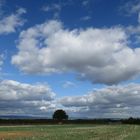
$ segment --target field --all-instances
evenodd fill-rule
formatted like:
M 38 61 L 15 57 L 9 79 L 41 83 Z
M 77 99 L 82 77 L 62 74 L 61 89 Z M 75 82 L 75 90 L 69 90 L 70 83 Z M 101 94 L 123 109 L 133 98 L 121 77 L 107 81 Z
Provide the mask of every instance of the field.
M 34 126 L 31 125 L 27 126 L 0 126 L 0 140 L 140 140 L 140 126 L 136 125 L 44 125 Z

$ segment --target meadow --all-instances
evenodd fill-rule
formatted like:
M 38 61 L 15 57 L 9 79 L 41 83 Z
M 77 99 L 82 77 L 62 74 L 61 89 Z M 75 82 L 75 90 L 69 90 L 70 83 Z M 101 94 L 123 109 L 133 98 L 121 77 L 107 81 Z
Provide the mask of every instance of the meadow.
M 27 125 L 23 126 L 0 126 L 0 140 L 140 140 L 140 126 L 138 125 Z

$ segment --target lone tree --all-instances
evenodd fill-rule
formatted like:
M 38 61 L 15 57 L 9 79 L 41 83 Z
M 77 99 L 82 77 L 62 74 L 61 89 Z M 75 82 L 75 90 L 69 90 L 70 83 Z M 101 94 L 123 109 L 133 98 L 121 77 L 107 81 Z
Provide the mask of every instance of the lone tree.
M 56 110 L 53 115 L 53 119 L 56 120 L 62 121 L 63 120 L 67 120 L 68 118 L 68 116 L 65 111 L 60 109 L 61 110 Z

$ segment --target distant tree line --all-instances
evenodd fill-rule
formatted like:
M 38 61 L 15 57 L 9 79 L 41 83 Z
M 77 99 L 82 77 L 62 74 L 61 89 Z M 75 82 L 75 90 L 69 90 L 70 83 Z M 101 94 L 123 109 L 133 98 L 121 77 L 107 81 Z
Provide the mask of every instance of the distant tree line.
M 61 121 L 61 124 L 105 124 L 114 123 L 118 123 L 118 121 L 114 121 L 109 119 L 97 119 L 89 120 L 83 119 L 67 120 L 63 120 L 59 121 L 61 120 L 47 119 L 0 119 L 0 125 L 34 125 L 41 124 L 39 125 L 48 124 L 59 124 Z
M 140 124 L 140 118 L 134 118 L 130 117 L 129 119 L 125 119 L 121 120 L 122 122 L 122 124 Z
M 140 118 L 132 118 L 132 117 L 128 119 L 115 119 L 117 120 L 113 119 L 79 119 L 69 120 L 68 117 L 67 113 L 63 110 L 56 110 L 53 115 L 52 118 L 53 119 L 0 119 L 0 125 L 35 125 L 40 124 L 38 125 L 53 124 L 140 124 Z
M 140 124 L 140 120 L 139 118 L 135 119 L 136 118 L 131 118 L 127 119 L 116 120 L 108 119 L 93 119 L 89 120 L 83 119 L 67 120 L 61 120 L 61 124 Z M 36 125 L 40 124 L 38 125 L 53 124 L 51 125 L 55 124 L 59 124 L 60 122 L 60 120 L 48 119 L 0 119 L 0 125 Z

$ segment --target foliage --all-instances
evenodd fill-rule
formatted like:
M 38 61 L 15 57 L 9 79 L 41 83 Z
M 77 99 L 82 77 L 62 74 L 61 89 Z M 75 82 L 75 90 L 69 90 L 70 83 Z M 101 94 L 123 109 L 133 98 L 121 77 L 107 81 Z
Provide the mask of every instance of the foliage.
M 56 110 L 53 115 L 53 119 L 61 121 L 63 120 L 67 120 L 68 118 L 68 116 L 64 110 Z

